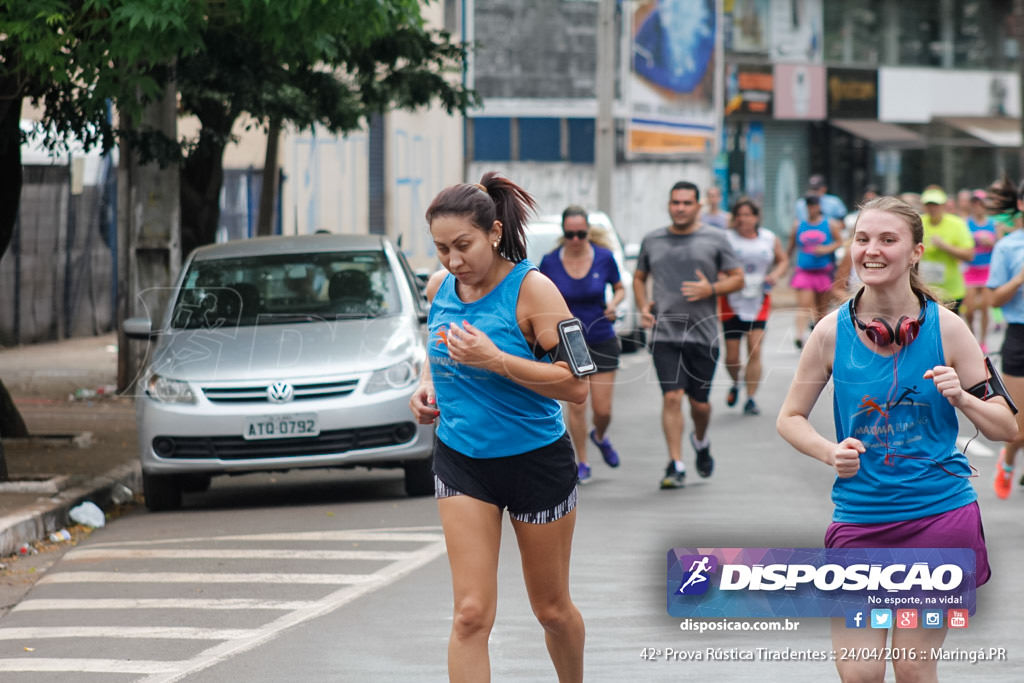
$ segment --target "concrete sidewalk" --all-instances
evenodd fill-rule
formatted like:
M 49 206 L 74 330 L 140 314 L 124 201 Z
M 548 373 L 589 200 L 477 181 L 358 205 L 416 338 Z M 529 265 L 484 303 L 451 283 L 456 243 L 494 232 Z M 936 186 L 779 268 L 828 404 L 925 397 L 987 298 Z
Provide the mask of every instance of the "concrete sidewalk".
M 131 398 L 114 395 L 117 355 L 115 334 L 80 339 L 0 349 L 0 378 L 11 393 L 31 435 L 28 439 L 3 439 L 3 445 L 10 481 L 0 483 L 0 557 L 15 554 L 22 544 L 35 542 L 70 524 L 67 511 L 86 499 L 106 510 L 112 506 L 111 494 L 117 484 L 125 485 L 134 493 L 141 493 L 141 476 L 138 464 L 134 411 Z

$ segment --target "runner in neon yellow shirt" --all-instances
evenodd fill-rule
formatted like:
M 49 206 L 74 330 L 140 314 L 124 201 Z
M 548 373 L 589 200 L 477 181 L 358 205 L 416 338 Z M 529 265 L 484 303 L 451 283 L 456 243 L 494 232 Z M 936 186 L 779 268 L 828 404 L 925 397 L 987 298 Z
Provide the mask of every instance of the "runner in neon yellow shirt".
M 932 290 L 954 311 L 958 311 L 965 295 L 966 289 L 960 262 L 970 262 L 974 257 L 974 242 L 969 229 L 963 219 L 945 210 L 947 195 L 939 186 L 929 186 L 920 196 L 926 210 L 922 217 L 925 249 L 919 264 L 919 274 Z

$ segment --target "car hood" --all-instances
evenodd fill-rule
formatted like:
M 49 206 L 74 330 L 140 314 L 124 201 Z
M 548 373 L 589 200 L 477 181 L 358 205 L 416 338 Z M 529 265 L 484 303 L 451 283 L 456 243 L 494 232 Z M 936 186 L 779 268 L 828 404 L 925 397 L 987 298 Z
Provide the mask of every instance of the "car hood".
M 322 321 L 255 326 L 243 326 L 227 329 L 172 330 L 161 335 L 149 367 L 150 371 L 175 379 L 198 381 L 226 381 L 273 380 L 289 377 L 303 377 L 359 373 L 381 368 L 412 356 L 419 360 L 425 359 L 424 332 L 412 317 L 392 316 L 384 318 L 326 322 Z

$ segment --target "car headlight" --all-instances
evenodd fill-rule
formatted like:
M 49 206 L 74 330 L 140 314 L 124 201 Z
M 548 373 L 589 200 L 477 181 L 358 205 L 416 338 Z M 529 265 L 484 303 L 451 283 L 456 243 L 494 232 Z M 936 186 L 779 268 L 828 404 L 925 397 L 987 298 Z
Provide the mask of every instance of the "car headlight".
M 365 393 L 370 394 L 388 390 L 400 389 L 408 387 L 418 381 L 420 372 L 420 364 L 409 359 L 393 365 L 373 372 L 365 388 Z
M 146 388 L 147 395 L 158 401 L 168 403 L 196 403 L 196 398 L 187 382 L 168 378 L 155 374 L 149 378 Z

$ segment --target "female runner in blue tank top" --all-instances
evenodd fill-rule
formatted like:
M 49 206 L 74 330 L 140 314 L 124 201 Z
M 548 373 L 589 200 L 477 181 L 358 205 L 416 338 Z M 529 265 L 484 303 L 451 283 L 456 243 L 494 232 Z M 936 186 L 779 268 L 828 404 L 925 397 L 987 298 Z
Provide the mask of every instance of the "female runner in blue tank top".
M 956 444 L 957 430 L 956 407 L 989 439 L 999 441 L 1016 434 L 1015 418 L 1002 398 L 984 401 L 965 391 L 988 377 L 980 347 L 962 318 L 935 302 L 917 276 L 917 265 L 923 252 L 923 227 L 919 214 L 896 197 L 880 197 L 865 204 L 860 212 L 850 248 L 853 266 L 864 285 L 852 301 L 829 314 L 815 327 L 802 352 L 797 372 L 776 422 L 781 435 L 798 450 L 829 465 L 837 472 L 831 495 L 836 509 L 825 538 L 826 548 L 911 547 L 962 547 L 975 549 L 977 584 L 982 585 L 990 575 L 976 495 L 968 480 L 972 470 Z M 927 654 L 944 642 L 945 629 L 894 629 L 891 648 L 925 654 L 892 662 L 897 681 L 937 681 L 937 662 Z M 887 631 L 873 628 L 847 629 L 842 618 L 832 623 L 835 648 L 884 648 Z M 834 387 L 835 440 L 818 433 L 807 418 L 831 376 Z M 837 660 L 837 667 L 843 680 L 883 681 L 886 661 L 879 660 Z
M 456 681 L 490 681 L 488 642 L 497 607 L 497 573 L 503 511 L 507 506 L 520 549 L 525 582 L 531 606 L 544 629 L 546 644 L 560 681 L 582 681 L 584 624 L 569 595 L 570 552 L 575 520 L 577 467 L 558 401 L 585 402 L 589 390 L 586 380 L 575 377 L 563 361 L 551 362 L 543 356 L 558 345 L 557 323 L 573 317 L 556 286 L 525 259 L 524 222 L 535 201 L 522 188 L 495 173 L 486 173 L 478 184 L 460 184 L 445 189 L 435 198 L 426 213 L 433 241 L 444 269 L 428 280 L 430 359 L 409 405 L 420 424 L 437 423 L 433 464 L 436 495 L 452 573 L 454 612 L 448 650 L 449 677 Z

